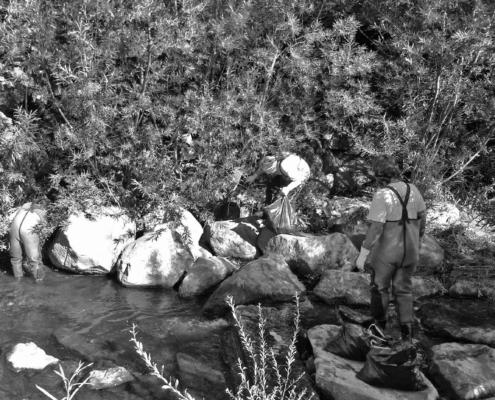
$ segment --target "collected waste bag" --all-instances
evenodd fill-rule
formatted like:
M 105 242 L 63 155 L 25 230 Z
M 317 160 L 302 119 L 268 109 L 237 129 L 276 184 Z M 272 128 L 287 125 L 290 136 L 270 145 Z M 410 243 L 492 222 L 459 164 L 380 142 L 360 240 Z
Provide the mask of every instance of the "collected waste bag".
M 357 373 L 356 377 L 369 385 L 407 391 L 421 391 L 426 389 L 427 387 L 420 373 L 417 361 L 417 351 L 413 345 L 401 342 L 390 347 L 373 347 L 366 357 L 366 362 L 363 368 Z
M 265 213 L 268 219 L 268 224 L 275 232 L 280 234 L 285 233 L 290 233 L 296 231 L 295 222 L 295 213 L 292 205 L 287 195 L 280 198 L 270 205 L 264 208 Z
M 358 361 L 365 361 L 367 355 L 371 348 L 371 342 L 372 338 L 368 329 L 372 320 L 368 317 L 362 315 L 355 311 L 344 306 L 340 306 L 337 311 L 337 316 L 340 323 L 341 327 L 337 335 L 332 341 L 328 343 L 324 350 L 331 352 L 331 353 L 347 359 Z

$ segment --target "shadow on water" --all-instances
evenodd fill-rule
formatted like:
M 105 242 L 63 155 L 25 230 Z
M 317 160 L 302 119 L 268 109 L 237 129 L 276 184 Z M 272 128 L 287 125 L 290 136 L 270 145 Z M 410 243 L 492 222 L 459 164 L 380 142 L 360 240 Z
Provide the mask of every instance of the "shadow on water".
M 74 370 L 80 360 L 94 363 L 91 369 L 106 369 L 118 366 L 125 368 L 133 374 L 134 381 L 111 389 L 95 390 L 85 387 L 76 395 L 75 400 L 121 399 L 126 400 L 173 398 L 162 389 L 157 379 L 148 375 L 148 371 L 133 349 L 130 331 L 133 324 L 137 325 L 138 337 L 158 365 L 164 365 L 164 376 L 181 377 L 177 360 L 179 355 L 194 356 L 200 354 L 209 356 L 212 362 L 221 365 L 219 358 L 220 338 L 227 324 L 224 320 L 210 321 L 202 317 L 201 308 L 206 299 L 182 300 L 174 290 L 124 288 L 113 279 L 105 276 L 78 276 L 46 268 L 45 281 L 35 284 L 30 276 L 17 280 L 11 275 L 10 268 L 2 263 L 0 267 L 0 400 L 48 399 L 36 389 L 35 384 L 43 387 L 60 399 L 64 397 L 61 381 L 54 373 L 55 366 L 50 366 L 41 371 L 27 370 L 15 371 L 5 357 L 15 344 L 33 342 L 48 354 L 58 358 L 67 373 Z M 194 392 L 204 393 L 203 388 L 187 387 Z

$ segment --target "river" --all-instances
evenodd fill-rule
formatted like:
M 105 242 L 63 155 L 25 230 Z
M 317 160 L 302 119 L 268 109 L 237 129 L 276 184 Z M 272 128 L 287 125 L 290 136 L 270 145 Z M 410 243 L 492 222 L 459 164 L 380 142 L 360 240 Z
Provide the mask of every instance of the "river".
M 222 335 L 227 326 L 225 320 L 209 321 L 201 315 L 201 308 L 206 299 L 183 300 L 173 290 L 124 288 L 111 277 L 72 275 L 46 268 L 47 275 L 43 282 L 35 284 L 30 276 L 17 280 L 11 275 L 9 266 L 3 265 L 0 269 L 0 348 L 1 352 L 0 375 L 0 400 L 39 400 L 48 398 L 37 389 L 35 385 L 41 386 L 60 400 L 65 396 L 60 379 L 53 371 L 57 366 L 50 366 L 41 371 L 27 369 L 18 371 L 7 362 L 6 355 L 15 344 L 33 342 L 48 354 L 61 360 L 61 364 L 67 374 L 74 370 L 80 360 L 93 363 L 90 369 L 106 369 L 118 366 L 124 367 L 134 375 L 134 381 L 111 389 L 93 390 L 86 385 L 75 395 L 74 400 L 110 400 L 167 399 L 173 397 L 160 387 L 158 379 L 147 374 L 147 369 L 134 350 L 130 331 L 133 325 L 137 325 L 138 337 L 157 364 L 164 367 L 164 375 L 178 378 L 198 398 L 212 399 L 225 398 L 223 385 L 207 377 L 209 371 L 218 370 L 228 375 L 221 357 Z M 201 366 L 209 370 L 201 373 Z

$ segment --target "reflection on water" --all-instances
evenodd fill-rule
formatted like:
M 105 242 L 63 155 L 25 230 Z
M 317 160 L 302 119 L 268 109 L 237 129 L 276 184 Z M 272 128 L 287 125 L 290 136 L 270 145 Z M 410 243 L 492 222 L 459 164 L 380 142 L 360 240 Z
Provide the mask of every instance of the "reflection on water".
M 214 363 L 222 364 L 219 358 L 220 336 L 226 325 L 225 320 L 207 321 L 201 314 L 201 307 L 204 300 L 181 300 L 174 291 L 157 289 L 150 290 L 125 288 L 113 280 L 106 277 L 80 276 L 47 270 L 46 279 L 41 283 L 35 284 L 29 276 L 17 281 L 11 274 L 1 273 L 0 278 L 0 347 L 3 356 L 0 365 L 0 400 L 47 399 L 35 388 L 34 383 L 59 393 L 58 398 L 63 398 L 59 380 L 51 371 L 53 366 L 42 372 L 24 371 L 13 371 L 4 356 L 15 343 L 34 342 L 49 354 L 62 360 L 62 365 L 68 368 L 79 360 L 94 362 L 93 369 L 123 366 L 140 378 L 126 386 L 107 390 L 95 391 L 86 388 L 74 399 L 139 399 L 168 398 L 157 383 L 151 380 L 146 369 L 133 350 L 129 331 L 134 323 L 138 326 L 139 337 L 158 365 L 164 364 L 165 375 L 179 376 L 176 358 L 177 353 L 193 355 L 198 354 L 208 354 Z M 188 388 L 202 392 L 201 388 Z

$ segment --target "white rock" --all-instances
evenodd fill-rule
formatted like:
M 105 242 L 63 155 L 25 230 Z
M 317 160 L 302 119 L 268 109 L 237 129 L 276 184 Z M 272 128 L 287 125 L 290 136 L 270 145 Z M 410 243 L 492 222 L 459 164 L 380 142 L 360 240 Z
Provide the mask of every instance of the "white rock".
M 117 278 L 124 286 L 143 286 L 154 287 L 158 286 L 162 287 L 171 288 L 177 283 L 182 276 L 194 263 L 194 258 L 187 245 L 183 243 L 180 235 L 168 228 L 164 228 L 161 232 L 146 234 L 135 241 L 127 245 L 123 250 L 116 264 Z
M 448 227 L 456 224 L 460 222 L 460 212 L 458 208 L 454 205 L 450 203 L 435 203 L 427 209 L 427 220 L 429 224 L 433 224 L 442 227 Z
M 190 240 L 190 245 L 197 246 L 201 237 L 203 233 L 203 229 L 201 225 L 191 213 L 185 209 L 180 209 L 181 213 L 180 217 L 178 221 L 167 221 L 166 223 L 157 225 L 153 228 L 153 231 L 168 227 L 175 231 L 184 237 L 188 236 Z
M 88 383 L 89 387 L 96 390 L 115 387 L 120 385 L 134 380 L 133 376 L 123 367 L 116 367 L 105 370 L 94 370 L 90 372 Z
M 111 272 L 118 257 L 124 246 L 134 240 L 136 227 L 127 217 L 121 216 L 120 210 L 116 208 L 109 208 L 101 211 L 107 215 L 95 216 L 93 221 L 82 214 L 74 214 L 69 217 L 68 225 L 65 229 L 58 232 L 48 251 L 51 262 L 58 268 L 81 274 L 95 274 L 102 275 Z
M 45 351 L 39 348 L 35 343 L 32 342 L 28 343 L 20 343 L 15 346 L 7 356 L 7 360 L 11 363 L 14 368 L 19 369 L 30 369 L 43 370 L 47 365 L 55 364 L 59 362 L 57 358 L 47 355 Z
M 423 375 L 423 378 L 428 387 L 425 391 L 413 392 L 409 392 L 392 389 L 380 388 L 368 385 L 356 378 L 356 374 L 363 368 L 364 362 L 348 360 L 333 354 L 324 350 L 326 346 L 337 334 L 340 328 L 339 326 L 331 325 L 321 325 L 310 329 L 308 332 L 308 337 L 311 343 L 315 357 L 316 375 L 316 384 L 320 391 L 329 398 L 341 400 L 436 400 L 439 396 L 437 391 L 429 381 Z

